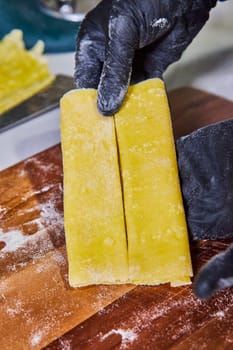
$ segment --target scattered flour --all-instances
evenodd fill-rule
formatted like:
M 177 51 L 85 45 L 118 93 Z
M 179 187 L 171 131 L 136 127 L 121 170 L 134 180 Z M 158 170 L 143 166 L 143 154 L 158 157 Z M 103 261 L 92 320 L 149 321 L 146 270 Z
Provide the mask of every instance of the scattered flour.
M 37 210 L 40 212 L 39 217 L 30 221 L 25 223 L 25 225 L 37 224 L 37 230 L 34 234 L 30 235 L 25 235 L 21 230 L 15 229 L 8 231 L 4 231 L 0 228 L 0 240 L 3 244 L 3 246 L 0 250 L 0 253 L 13 252 L 25 246 L 30 242 L 36 243 L 39 239 L 40 231 L 48 229 L 51 225 L 60 227 L 61 230 L 54 229 L 54 234 L 58 236 L 61 234 L 63 225 L 63 214 L 57 210 L 55 206 L 56 200 L 57 199 L 53 198 L 44 203 L 40 203 L 35 207 L 23 210 L 19 215 L 23 215 L 26 213 L 32 212 Z M 41 193 L 46 191 L 50 189 L 50 186 L 46 186 L 39 192 Z
M 0 206 L 0 214 L 3 215 L 7 212 L 7 209 L 4 207 Z
M 22 305 L 20 300 L 17 300 L 14 306 L 15 307 L 8 307 L 7 309 L 7 313 L 10 317 L 14 317 L 22 312 Z
M 57 223 L 63 225 L 63 217 L 62 213 L 58 211 L 55 207 L 55 201 L 51 199 L 47 201 L 47 202 L 40 205 L 39 208 L 41 210 L 41 214 L 40 214 L 43 225 L 46 226 Z
M 122 338 L 122 348 L 124 348 L 126 347 L 128 343 L 132 343 L 137 337 L 137 335 L 134 330 L 129 329 L 125 330 L 120 328 L 121 329 L 114 329 L 109 332 L 102 337 L 102 340 L 104 340 L 108 337 L 113 334 L 119 334 Z
M 225 317 L 225 312 L 223 311 L 219 311 L 215 313 L 214 316 L 218 318 L 220 318 L 220 319 Z
M 63 346 L 62 347 L 62 350 L 70 350 L 72 349 L 71 344 L 69 340 L 63 339 L 61 338 L 59 341 L 59 345 Z
M 34 333 L 31 338 L 31 346 L 35 346 L 39 344 L 43 338 L 44 334 L 43 335 L 43 331 L 39 331 L 35 333 Z
M 3 232 L 0 228 L 0 242 L 4 242 L 6 244 L 5 245 L 1 250 L 1 252 L 11 252 L 15 251 L 33 239 L 34 239 L 34 237 L 25 235 L 20 231 L 16 230 L 9 231 L 7 232 Z

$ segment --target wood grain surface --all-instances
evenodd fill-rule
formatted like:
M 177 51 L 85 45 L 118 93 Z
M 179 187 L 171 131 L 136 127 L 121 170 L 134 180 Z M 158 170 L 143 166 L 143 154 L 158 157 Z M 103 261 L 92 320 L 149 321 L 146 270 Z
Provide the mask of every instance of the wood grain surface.
M 63 222 L 62 181 L 62 163 L 60 144 L 0 172 L 0 340 L 1 350 L 36 349 L 95 349 L 233 349 L 233 296 L 232 289 L 222 291 L 215 297 L 206 302 L 198 300 L 192 292 L 192 286 L 171 288 L 168 284 L 154 287 L 125 285 L 117 286 L 96 286 L 74 289 L 69 287 L 67 280 L 67 263 Z M 174 133 L 178 137 L 209 123 L 233 117 L 233 102 L 190 88 L 181 88 L 170 93 L 169 97 L 173 118 Z M 230 241 L 202 241 L 191 244 L 193 266 L 195 274 L 202 264 L 215 254 L 229 246 Z

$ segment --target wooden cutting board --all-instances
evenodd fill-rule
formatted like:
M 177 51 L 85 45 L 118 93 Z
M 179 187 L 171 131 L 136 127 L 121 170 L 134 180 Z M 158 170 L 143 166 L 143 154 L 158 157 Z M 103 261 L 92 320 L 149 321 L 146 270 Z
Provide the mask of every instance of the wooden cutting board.
M 96 286 L 74 289 L 69 287 L 67 279 L 67 263 L 63 223 L 62 164 L 60 144 L 0 172 L 0 339 L 0 350 L 35 349 L 88 349 L 208 349 L 233 349 L 233 296 L 232 289 L 222 291 L 215 297 L 206 302 L 202 302 L 195 297 L 190 286 L 172 288 L 168 285 L 149 287 L 124 285 L 120 286 Z M 170 93 L 169 97 L 173 118 L 174 131 L 176 137 L 186 134 L 199 127 L 217 121 L 233 117 L 233 102 L 190 88 L 181 88 Z M 212 256 L 228 247 L 231 242 L 204 241 L 192 244 L 193 271 L 196 273 L 200 266 Z

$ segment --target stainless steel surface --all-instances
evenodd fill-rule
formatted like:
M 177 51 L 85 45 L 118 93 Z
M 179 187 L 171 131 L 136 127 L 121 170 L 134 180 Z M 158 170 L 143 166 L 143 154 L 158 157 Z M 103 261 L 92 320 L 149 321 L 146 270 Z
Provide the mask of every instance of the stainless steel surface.
M 96 6 L 100 1 L 101 0 L 38 0 L 39 5 L 42 11 L 51 16 L 54 17 L 70 21 L 79 22 L 84 18 L 86 13 Z
M 25 101 L 15 107 L 4 113 L 0 117 L 0 133 L 18 125 L 41 115 L 59 106 L 60 99 L 65 93 L 74 88 L 73 78 L 68 76 L 62 75 L 57 75 L 55 80 L 50 86 L 38 93 L 34 95 Z

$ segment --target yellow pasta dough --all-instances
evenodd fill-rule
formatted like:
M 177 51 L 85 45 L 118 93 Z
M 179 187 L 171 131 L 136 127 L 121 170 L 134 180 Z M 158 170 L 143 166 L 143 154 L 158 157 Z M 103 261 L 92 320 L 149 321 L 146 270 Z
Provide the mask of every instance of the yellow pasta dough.
M 50 72 L 47 63 L 42 55 L 44 45 L 41 41 L 37 43 L 33 49 L 29 50 L 25 49 L 21 30 L 13 30 L 10 34 L 6 35 L 0 42 L 0 77 L 1 75 L 0 84 L 0 115 L 22 102 L 36 93 L 50 85 L 50 84 L 55 78 Z
M 129 275 L 130 282 L 138 284 L 156 284 L 169 282 L 173 285 L 189 283 L 192 272 L 189 250 L 189 243 L 180 187 L 170 114 L 164 83 L 158 79 L 151 79 L 137 85 L 130 87 L 125 103 L 115 117 L 117 136 L 119 148 L 121 170 L 123 182 L 124 202 L 128 243 Z
M 100 115 L 96 108 L 96 90 L 74 90 L 64 96 L 61 102 L 61 121 L 64 179 L 64 209 L 66 240 L 69 264 L 69 281 L 72 286 L 79 286 L 93 284 L 125 283 L 128 279 L 128 270 L 127 251 L 122 196 L 118 163 L 115 131 L 113 118 L 107 118 Z
M 69 268 L 69 277 L 71 286 L 108 283 L 131 283 L 152 285 L 169 282 L 174 286 L 190 283 L 192 271 L 187 230 L 180 188 L 170 114 L 164 83 L 158 79 L 152 79 L 130 87 L 125 101 L 119 112 L 113 117 L 102 117 L 96 109 L 96 91 L 92 89 L 74 90 L 64 96 L 61 102 L 61 127 L 64 170 L 64 215 Z

